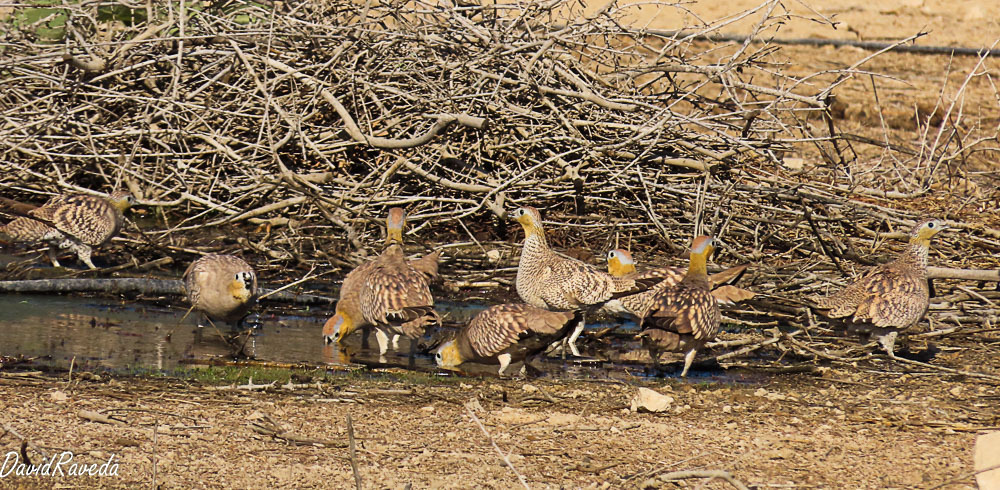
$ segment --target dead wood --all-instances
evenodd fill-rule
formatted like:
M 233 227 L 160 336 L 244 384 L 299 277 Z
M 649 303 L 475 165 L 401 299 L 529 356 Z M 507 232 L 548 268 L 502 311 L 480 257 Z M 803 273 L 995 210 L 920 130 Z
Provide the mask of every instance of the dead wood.
M 282 428 L 279 423 L 272 419 L 270 416 L 264 415 L 261 420 L 255 421 L 249 424 L 251 429 L 256 433 L 298 445 L 319 445 L 328 447 L 343 448 L 347 447 L 347 444 L 337 441 L 333 441 L 311 438 L 292 433 Z
M 683 264 L 680 254 L 692 236 L 709 232 L 719 238 L 718 264 L 750 263 L 743 287 L 759 295 L 726 315 L 748 326 L 802 325 L 803 305 L 900 250 L 907 228 L 929 211 L 947 219 L 950 231 L 934 239 L 934 288 L 949 310 L 931 309 L 931 320 L 989 327 L 1000 315 L 996 300 L 968 282 L 997 283 L 1000 230 L 975 204 L 997 201 L 1000 190 L 976 165 L 989 161 L 997 125 L 972 123 L 959 104 L 969 83 L 988 76 L 985 53 L 958 88 L 942 87 L 939 125 L 919 120 L 917 133 L 862 139 L 840 125 L 838 98 L 846 82 L 861 74 L 875 78 L 870 61 L 923 35 L 875 45 L 845 68 L 805 74 L 771 39 L 792 14 L 774 0 L 737 15 L 757 18 L 752 31 L 738 38 L 725 37 L 726 20 L 664 32 L 630 26 L 628 8 L 610 3 L 598 12 L 585 12 L 573 1 L 449 5 L 394 1 L 366 4 L 362 16 L 352 0 L 326 0 L 298 5 L 214 3 L 186 13 L 184 36 L 172 29 L 178 19 L 162 5 L 140 6 L 117 27 L 104 31 L 92 23 L 75 23 L 73 35 L 53 44 L 12 39 L 0 64 L 0 188 L 5 197 L 37 205 L 57 193 L 131 189 L 145 208 L 141 234 L 129 229 L 121 242 L 146 268 L 175 253 L 240 248 L 265 275 L 304 266 L 323 273 L 372 256 L 381 240 L 379 224 L 389 206 L 406 206 L 409 213 L 408 252 L 421 253 L 447 242 L 449 261 L 441 266 L 446 285 L 457 289 L 511 285 L 519 230 L 504 219 L 511 208 L 530 204 L 543 210 L 556 249 L 581 248 L 602 256 L 614 243 L 645 252 L 643 264 Z M 116 279 L 111 282 L 0 283 L 4 292 L 87 291 L 180 294 L 179 284 L 161 280 Z M 783 348 L 790 352 L 836 352 L 789 333 L 737 351 Z M 97 18 L 98 2 L 60 5 L 74 19 Z M 267 299 L 330 305 L 330 298 L 281 292 Z M 852 145 L 877 145 L 883 149 L 879 158 L 860 157 Z M 683 4 L 653 3 L 648 8 L 684 9 Z M 820 157 L 797 158 L 805 147 Z
M 99 292 L 111 294 L 176 295 L 185 295 L 181 280 L 142 278 L 88 278 L 60 279 L 45 279 L 6 281 L 0 281 L 0 292 L 11 293 L 55 293 L 78 292 Z M 301 304 L 330 304 L 336 301 L 335 298 L 308 294 L 301 294 L 264 288 L 260 288 L 260 295 L 270 300 Z
M 77 412 L 77 416 L 85 420 L 106 424 L 121 425 L 125 425 L 127 422 L 113 418 L 111 416 L 97 412 L 86 410 L 81 410 Z

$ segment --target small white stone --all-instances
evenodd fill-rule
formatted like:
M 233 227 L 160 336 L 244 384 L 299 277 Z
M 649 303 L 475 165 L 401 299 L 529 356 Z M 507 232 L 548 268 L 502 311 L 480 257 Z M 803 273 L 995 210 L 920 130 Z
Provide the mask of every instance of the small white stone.
M 997 431 L 979 435 L 976 440 L 974 451 L 974 470 L 981 471 L 987 468 L 1000 465 L 1000 431 Z M 977 474 L 976 479 L 980 489 L 995 489 L 1000 488 L 1000 469 L 989 470 Z
M 666 411 L 674 401 L 673 397 L 661 394 L 653 390 L 646 388 L 639 388 L 637 394 L 632 398 L 630 409 L 632 412 L 645 411 L 655 413 Z

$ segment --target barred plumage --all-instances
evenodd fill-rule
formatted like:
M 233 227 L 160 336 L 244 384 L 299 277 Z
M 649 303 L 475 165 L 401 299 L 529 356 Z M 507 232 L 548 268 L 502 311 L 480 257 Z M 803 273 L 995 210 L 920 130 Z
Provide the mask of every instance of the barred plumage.
M 920 222 L 912 229 L 908 247 L 893 261 L 873 268 L 860 276 L 857 280 L 840 291 L 829 296 L 813 301 L 822 314 L 831 318 L 846 318 L 852 329 L 864 334 L 874 333 L 891 357 L 895 357 L 893 348 L 896 336 L 917 324 L 925 315 L 929 305 L 929 289 L 927 275 L 927 267 L 930 238 L 947 227 L 941 220 L 929 219 Z
M 358 266 L 346 276 L 342 285 L 335 315 L 324 324 L 324 338 L 329 342 L 335 339 L 340 343 L 352 332 L 358 328 L 371 325 L 376 327 L 376 335 L 382 356 L 388 351 L 389 333 L 393 334 L 393 347 L 401 334 L 414 338 L 421 336 L 427 325 L 436 321 L 437 317 L 433 310 L 433 300 L 429 288 L 430 281 L 437 277 L 438 263 L 440 252 L 436 251 L 421 258 L 407 261 L 403 255 L 402 246 L 402 231 L 405 224 L 405 214 L 401 208 L 391 208 L 387 217 L 386 247 L 380 256 Z
M 499 374 L 503 375 L 510 363 L 528 359 L 540 353 L 551 343 L 566 335 L 573 325 L 574 312 L 553 312 L 525 304 L 502 304 L 490 307 L 480 313 L 451 340 L 445 343 L 437 350 L 436 361 L 440 367 L 453 367 L 466 362 L 500 363 Z
M 57 256 L 57 249 L 69 249 L 75 252 L 80 260 L 92 269 L 96 268 L 91 260 L 92 247 L 104 245 L 116 235 L 122 226 L 124 218 L 122 213 L 134 203 L 133 197 L 126 191 L 116 191 L 108 199 L 84 194 L 72 194 L 53 197 L 43 205 L 35 208 L 7 199 L 0 200 L 6 208 L 23 215 L 0 227 L 0 234 L 11 240 L 28 242 L 41 241 L 49 243 L 49 256 L 54 266 L 59 267 Z
M 711 286 L 706 267 L 707 260 L 714 249 L 711 237 L 701 236 L 695 239 L 692 245 L 689 267 L 684 276 L 676 285 L 657 291 L 651 300 L 648 314 L 641 326 L 645 328 L 637 335 L 649 349 L 654 362 L 658 362 L 659 351 L 686 351 L 684 366 L 681 376 L 686 376 L 697 350 L 714 337 L 718 331 L 721 315 L 716 298 L 712 295 Z
M 257 290 L 256 274 L 253 268 L 242 259 L 231 255 L 209 254 L 198 259 L 191 264 L 184 273 L 183 280 L 188 299 L 192 307 L 213 320 L 220 320 L 235 325 L 245 316 L 255 301 Z
M 609 274 L 618 277 L 629 275 L 640 279 L 647 278 L 659 278 L 663 280 L 646 291 L 611 300 L 603 306 L 601 311 L 612 314 L 630 314 L 636 317 L 640 325 L 648 315 L 654 298 L 658 292 L 673 286 L 680 282 L 685 274 L 685 269 L 680 267 L 665 267 L 646 270 L 637 274 L 634 260 L 628 250 L 616 249 L 609 252 L 607 258 Z M 720 304 L 731 304 L 753 298 L 755 293 L 732 285 L 745 273 L 747 265 L 739 265 L 708 276 L 712 294 Z
M 581 310 L 588 307 L 597 306 L 617 297 L 642 291 L 659 281 L 655 279 L 638 281 L 631 277 L 615 277 L 588 264 L 555 252 L 549 248 L 539 212 L 533 206 L 516 209 L 513 215 L 524 228 L 525 237 L 516 277 L 516 288 L 521 299 L 532 306 L 553 310 Z M 569 338 L 569 345 L 573 355 L 580 356 L 575 342 L 583 329 L 583 319 Z

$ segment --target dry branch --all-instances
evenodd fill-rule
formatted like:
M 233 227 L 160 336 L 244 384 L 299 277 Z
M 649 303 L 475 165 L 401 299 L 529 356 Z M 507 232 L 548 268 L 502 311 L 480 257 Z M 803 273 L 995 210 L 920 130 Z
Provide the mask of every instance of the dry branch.
M 674 32 L 658 32 L 628 25 L 629 10 L 612 2 L 588 15 L 570 1 L 448 6 L 437 2 L 370 2 L 360 13 L 355 1 L 334 0 L 297 5 L 216 3 L 186 13 L 183 36 L 164 6 L 143 7 L 126 28 L 100 32 L 88 23 L 74 24 L 77 34 L 58 43 L 8 42 L 0 66 L 0 194 L 36 204 L 61 191 L 96 192 L 129 187 L 148 209 L 141 228 L 148 239 L 123 242 L 148 263 L 171 253 L 241 248 L 265 274 L 315 266 L 320 273 L 356 263 L 381 241 L 379 224 L 388 206 L 406 206 L 410 216 L 410 248 L 420 241 L 463 242 L 441 269 L 448 283 L 471 286 L 510 284 L 517 232 L 504 219 L 509 208 L 530 204 L 542 209 L 557 249 L 581 248 L 602 256 L 614 242 L 647 252 L 642 263 L 683 262 L 678 255 L 694 234 L 713 233 L 721 244 L 718 263 L 750 262 L 747 288 L 770 296 L 731 316 L 750 325 L 800 321 L 802 299 L 829 291 L 866 267 L 885 260 L 904 245 L 898 238 L 921 216 L 901 206 L 918 200 L 958 230 L 935 237 L 932 275 L 938 297 L 961 302 L 962 319 L 986 324 L 998 313 L 960 281 L 996 282 L 1000 230 L 972 209 L 999 196 L 994 182 L 963 194 L 952 181 L 977 172 L 965 160 L 997 139 L 995 134 L 965 133 L 961 112 L 949 108 L 947 121 L 911 141 L 840 134 L 834 96 L 875 57 L 914 38 L 886 44 L 845 69 L 803 74 L 769 39 L 790 16 L 776 0 L 724 20 Z M 91 285 L 101 291 L 179 291 L 176 284 Z M 756 16 L 750 37 L 726 38 L 721 32 L 731 21 Z M 788 153 L 810 145 L 827 161 L 788 166 Z M 100 3 L 60 5 L 73 18 L 94 18 Z M 861 159 L 851 145 L 879 145 L 888 164 Z M 82 288 L 38 285 L 0 285 L 0 291 Z M 661 3 L 648 8 L 683 9 L 684 5 Z M 272 299 L 307 300 L 305 296 L 275 295 Z M 505 263 L 482 258 L 495 250 Z M 989 73 L 977 68 L 965 81 Z
M 66 279 L 51 279 L 22 280 L 12 281 L 0 281 L 0 292 L 11 293 L 55 293 L 78 292 L 100 292 L 112 294 L 120 294 L 127 293 L 149 295 L 185 295 L 181 280 L 170 279 L 130 278 L 94 278 Z M 307 294 L 299 294 L 263 288 L 259 288 L 259 295 L 271 300 L 302 304 L 331 304 L 336 298 Z

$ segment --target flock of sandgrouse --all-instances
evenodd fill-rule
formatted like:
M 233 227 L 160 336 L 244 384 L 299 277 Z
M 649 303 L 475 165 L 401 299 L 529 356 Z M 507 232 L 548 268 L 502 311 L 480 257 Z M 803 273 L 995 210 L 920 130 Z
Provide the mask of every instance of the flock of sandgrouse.
M 516 277 L 516 290 L 524 303 L 499 304 L 483 310 L 453 338 L 436 347 L 435 358 L 439 366 L 450 368 L 466 362 L 499 363 L 501 375 L 513 361 L 528 361 L 556 345 L 579 355 L 575 342 L 582 331 L 586 311 L 635 316 L 641 330 L 638 335 L 656 363 L 661 351 L 685 352 L 682 376 L 686 376 L 698 349 L 716 336 L 720 322 L 719 303 L 736 302 L 752 297 L 753 293 L 729 284 L 743 275 L 745 264 L 709 276 L 706 264 L 714 249 L 712 237 L 700 236 L 692 241 L 688 268 L 670 267 L 638 272 L 628 251 L 618 249 L 607 253 L 608 272 L 550 249 L 538 210 L 525 206 L 511 213 L 524 229 L 525 237 Z M 401 208 L 391 208 L 386 219 L 386 243 L 381 255 L 356 267 L 344 278 L 334 315 L 322 327 L 325 341 L 343 343 L 348 335 L 362 327 L 374 328 L 382 356 L 403 336 L 421 338 L 431 324 L 440 324 L 429 285 L 438 275 L 439 250 L 418 259 L 407 259 L 401 246 L 405 215 Z M 815 301 L 814 307 L 829 318 L 844 318 L 852 329 L 877 338 L 890 357 L 897 334 L 915 325 L 928 310 L 927 259 L 930 238 L 946 227 L 939 219 L 919 222 L 910 233 L 909 246 L 893 261 L 874 268 L 837 293 Z M 59 195 L 38 207 L 0 198 L 12 220 L 0 227 L 0 237 L 15 242 L 48 242 L 48 254 L 55 267 L 59 250 L 71 250 L 91 269 L 91 248 L 107 243 L 122 228 L 123 212 L 135 202 L 128 192 L 116 192 L 105 198 L 82 194 Z M 257 276 L 250 264 L 235 256 L 210 254 L 195 260 L 184 273 L 183 281 L 191 305 L 211 319 L 237 323 L 256 301 Z

